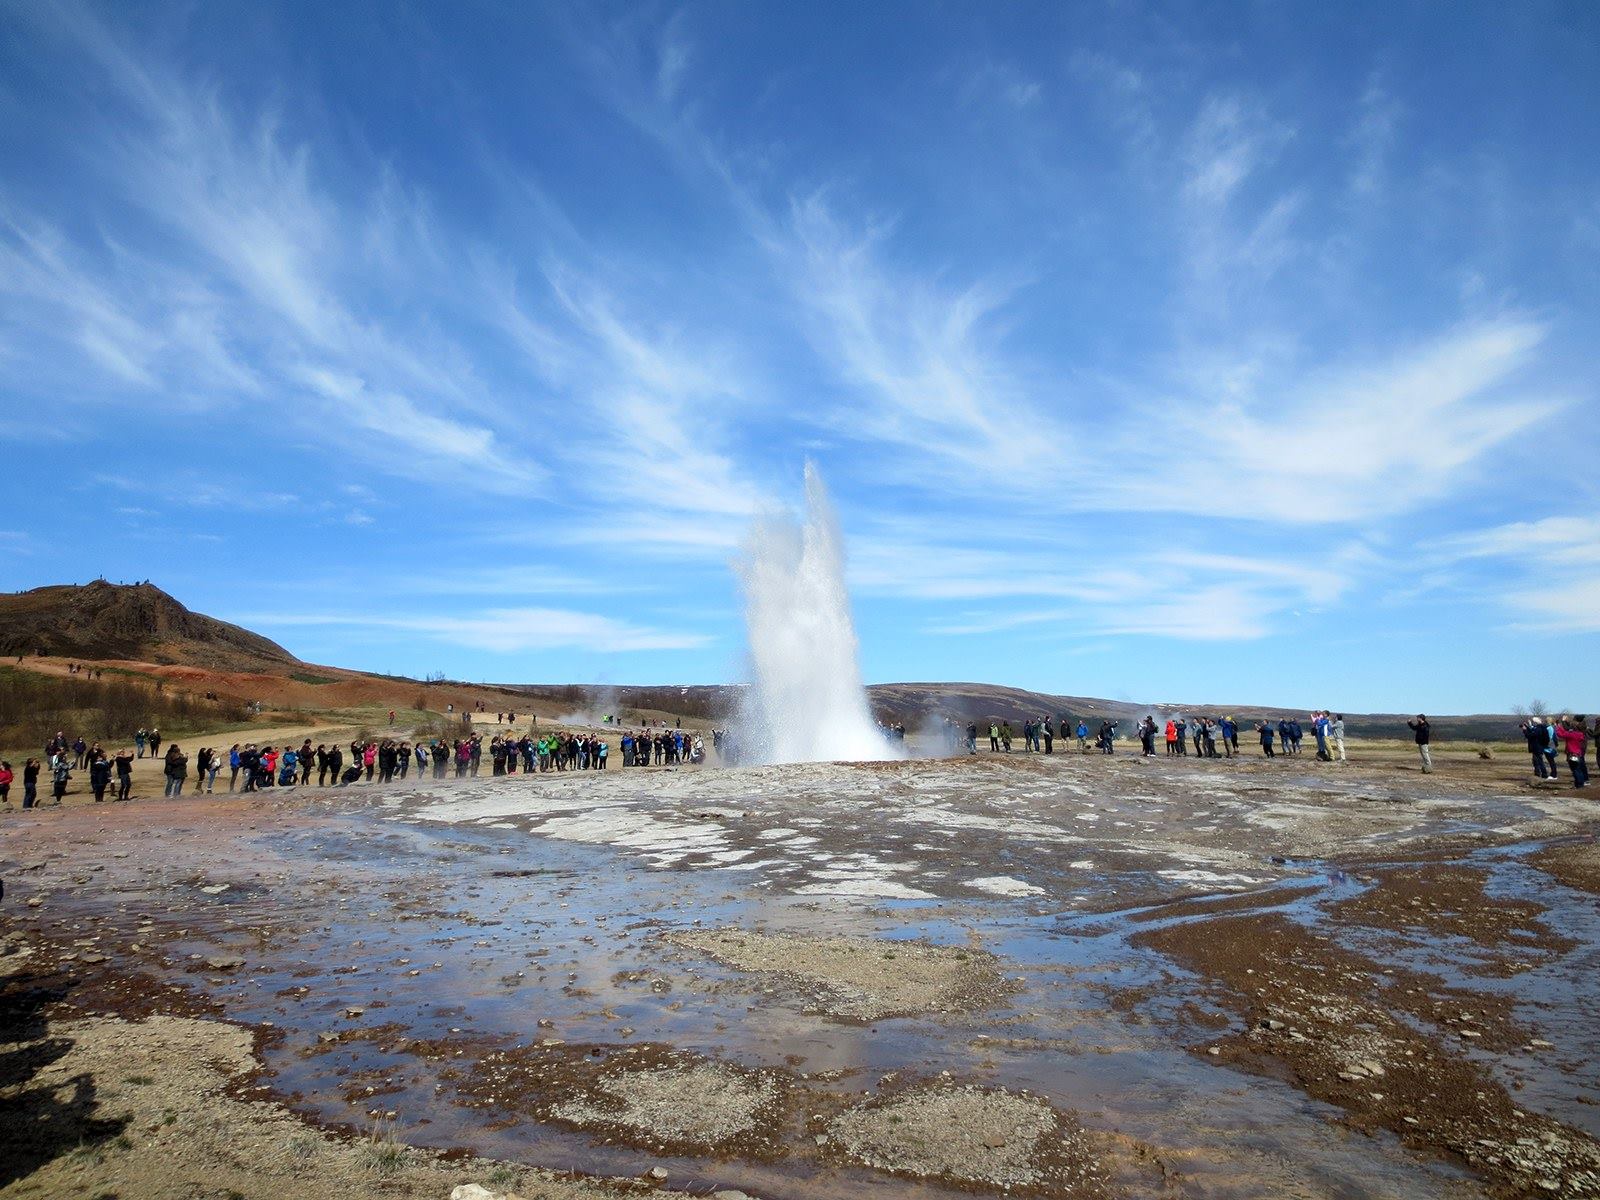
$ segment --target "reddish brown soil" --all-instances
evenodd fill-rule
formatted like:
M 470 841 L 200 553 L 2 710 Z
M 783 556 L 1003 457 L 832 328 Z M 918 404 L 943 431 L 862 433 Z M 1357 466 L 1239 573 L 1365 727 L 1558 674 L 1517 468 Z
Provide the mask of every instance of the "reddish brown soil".
M 1137 939 L 1219 985 L 1215 1000 L 1238 1016 L 1245 1027 L 1201 1049 L 1245 1069 L 1289 1079 L 1314 1098 L 1339 1106 L 1357 1129 L 1388 1129 L 1413 1148 L 1456 1157 L 1473 1167 L 1499 1196 L 1600 1196 L 1600 1145 L 1583 1133 L 1516 1106 L 1505 1088 L 1466 1054 L 1468 1047 L 1510 1048 L 1526 1040 L 1509 1020 L 1508 1006 L 1482 995 L 1443 987 L 1437 980 L 1385 967 L 1312 934 L 1277 914 L 1177 925 L 1139 935 Z

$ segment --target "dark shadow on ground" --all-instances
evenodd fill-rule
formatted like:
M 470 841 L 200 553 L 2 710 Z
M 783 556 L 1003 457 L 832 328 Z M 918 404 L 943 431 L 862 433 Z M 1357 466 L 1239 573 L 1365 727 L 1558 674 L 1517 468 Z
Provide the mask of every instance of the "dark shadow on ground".
M 128 1119 L 97 1117 L 98 1100 L 94 1083 L 87 1075 L 76 1076 L 54 1085 L 36 1083 L 39 1073 L 69 1052 L 73 1044 L 69 1039 L 48 1036 L 44 1012 L 67 996 L 72 986 L 58 976 L 47 977 L 23 971 L 0 979 L 0 1108 L 5 1114 L 0 1123 L 0 1189 L 28 1176 L 46 1164 L 66 1155 L 93 1157 L 104 1153 L 107 1143 L 122 1136 Z

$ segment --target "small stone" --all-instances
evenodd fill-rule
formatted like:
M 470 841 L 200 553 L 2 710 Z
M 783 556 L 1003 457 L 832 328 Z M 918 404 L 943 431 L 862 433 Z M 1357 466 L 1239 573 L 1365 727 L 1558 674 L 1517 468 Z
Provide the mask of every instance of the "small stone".
M 1008 1144 L 1008 1140 L 1003 1134 L 991 1134 L 984 1137 L 983 1144 L 986 1148 L 993 1149 L 999 1149 L 1004 1147 Z
M 657 1182 L 664 1182 L 668 1179 L 668 1174 L 667 1170 L 658 1166 L 650 1169 L 646 1174 L 648 1178 Z
M 348 1019 L 355 1019 L 364 1015 L 365 1009 L 361 1007 L 352 1006 L 348 1007 L 344 1010 L 344 1016 Z
M 241 956 L 214 956 L 205 959 L 205 965 L 212 970 L 232 970 L 244 965 L 245 961 Z

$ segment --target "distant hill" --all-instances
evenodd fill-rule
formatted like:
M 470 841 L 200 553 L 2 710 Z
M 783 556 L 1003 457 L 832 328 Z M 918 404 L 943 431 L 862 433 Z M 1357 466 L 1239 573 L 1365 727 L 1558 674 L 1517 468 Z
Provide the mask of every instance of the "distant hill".
M 419 681 L 333 667 L 316 667 L 315 673 L 281 646 L 251 631 L 193 612 L 153 584 L 119 585 L 99 581 L 84 586 L 62 585 L 0 596 L 0 655 L 34 657 L 41 650 L 53 657 L 155 663 L 172 685 L 294 706 L 364 703 L 410 706 L 421 696 L 427 708 L 444 709 L 447 700 L 459 706 L 479 701 L 493 707 L 521 695 L 547 717 L 640 719 L 641 713 L 715 723 L 733 719 L 745 693 L 742 685 L 685 685 L 473 684 L 461 681 Z M 1087 720 L 1093 728 L 1109 717 L 1126 736 L 1147 712 L 1163 722 L 1168 714 L 1234 716 L 1241 722 L 1241 742 L 1257 721 L 1305 713 L 1291 706 L 1207 703 L 1138 703 L 969 682 L 908 682 L 870 685 L 870 707 L 879 721 L 902 723 L 911 732 L 947 717 L 960 723 L 1008 720 L 1015 726 L 1040 715 Z M 1434 730 L 1439 738 L 1475 741 L 1515 740 L 1516 718 L 1507 714 L 1432 715 Z M 1406 738 L 1408 714 L 1344 714 L 1352 736 Z
M 1085 720 L 1095 729 L 1102 718 L 1117 721 L 1119 734 L 1132 734 L 1134 724 L 1148 713 L 1163 722 L 1168 714 L 1232 716 L 1240 722 L 1242 743 L 1257 722 L 1298 715 L 1306 725 L 1307 712 L 1290 706 L 1276 707 L 1206 703 L 1186 704 L 1146 704 L 1075 695 L 1043 693 L 999 685 L 965 682 L 911 682 L 868 685 L 867 693 L 874 716 L 881 722 L 898 722 L 913 732 L 946 716 L 958 722 L 1010 721 L 1019 731 L 1022 721 L 1045 715 Z M 501 686 L 575 714 L 622 717 L 639 710 L 674 713 L 690 719 L 717 721 L 730 719 L 739 710 L 744 688 L 738 685 L 657 686 L 548 684 Z M 1516 717 L 1501 714 L 1430 715 L 1430 721 L 1438 738 L 1480 741 L 1516 740 Z M 1402 738 L 1411 736 L 1405 722 L 1416 714 L 1344 714 L 1350 736 Z
M 257 670 L 298 665 L 300 660 L 271 640 L 242 628 L 189 610 L 173 597 L 149 583 L 126 585 L 97 581 L 89 584 L 48 586 L 18 593 L 0 594 L 0 655 L 36 656 L 41 650 L 50 656 L 134 660 L 163 664 L 174 663 L 225 670 Z

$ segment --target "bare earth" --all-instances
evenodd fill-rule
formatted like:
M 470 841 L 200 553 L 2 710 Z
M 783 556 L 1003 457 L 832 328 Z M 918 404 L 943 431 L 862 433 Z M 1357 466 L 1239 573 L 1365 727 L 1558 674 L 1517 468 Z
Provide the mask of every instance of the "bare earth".
M 5 895 L 0 1196 L 446 1196 L 461 1183 L 550 1198 L 647 1189 L 776 1197 L 950 1197 L 978 1192 L 1065 1197 L 1600 1196 L 1600 1022 L 1591 987 L 1600 951 L 1595 801 L 1569 789 L 1531 786 L 1501 763 L 1441 752 L 1441 771 L 1424 778 L 1398 748 L 1345 767 L 1250 758 L 1218 763 L 1068 755 L 432 781 L 396 786 L 64 807 L 0 817 Z

